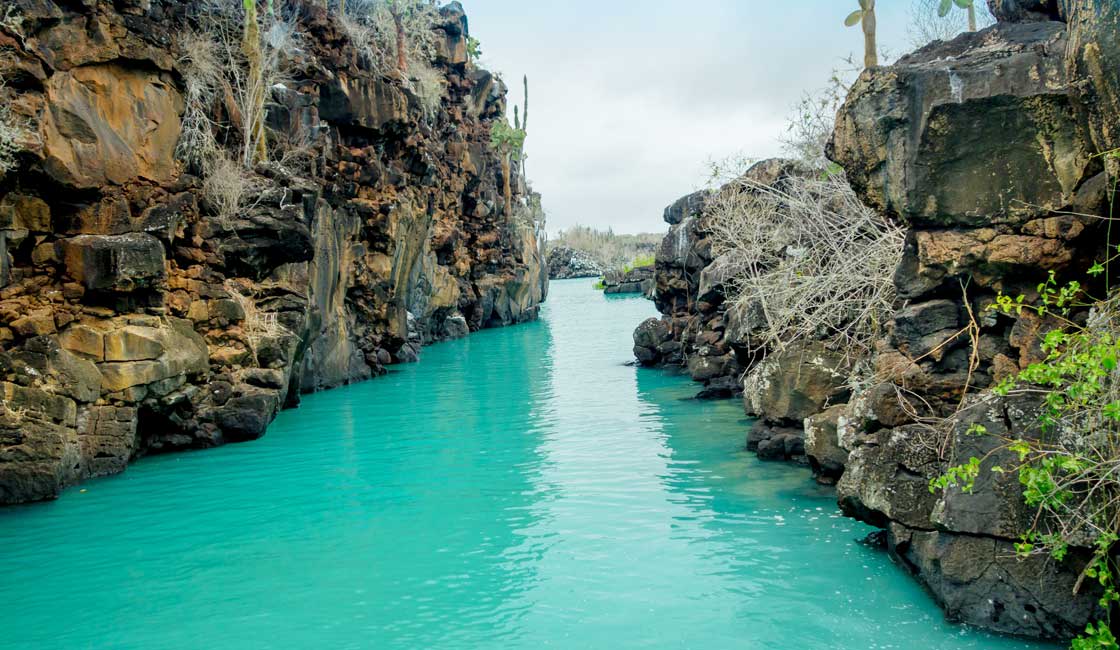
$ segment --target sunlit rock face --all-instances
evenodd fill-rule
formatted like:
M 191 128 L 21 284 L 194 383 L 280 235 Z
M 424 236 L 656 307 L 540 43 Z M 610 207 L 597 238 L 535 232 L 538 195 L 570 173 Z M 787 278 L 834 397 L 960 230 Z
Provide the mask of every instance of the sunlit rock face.
M 310 143 L 302 164 L 278 159 L 252 168 L 248 201 L 228 215 L 177 154 L 186 103 L 184 33 L 201 28 L 191 4 L 167 0 L 67 3 L 48 0 L 14 0 L 13 9 L 22 19 L 23 39 L 0 29 L 5 102 L 32 130 L 15 169 L 0 180 L 0 504 L 47 499 L 81 478 L 120 472 L 138 455 L 258 438 L 281 408 L 296 404 L 301 394 L 375 376 L 391 363 L 416 360 L 424 344 L 536 318 L 547 284 L 534 226 L 520 215 L 529 196 L 522 183 L 513 183 L 515 215 L 505 215 L 500 158 L 490 145 L 490 125 L 505 113 L 505 85 L 468 61 L 466 19 L 458 2 L 442 8 L 434 33 L 441 99 L 433 114 L 401 80 L 372 72 L 334 17 L 308 2 L 294 16 L 300 47 L 283 53 L 292 78 L 269 89 L 267 121 L 277 141 Z M 214 120 L 234 122 L 236 106 L 225 96 L 210 106 Z
M 990 4 L 1000 23 L 988 29 L 921 49 L 890 66 L 864 72 L 840 112 L 830 151 L 864 202 L 909 226 L 907 246 L 894 278 L 900 302 L 876 361 L 877 384 L 858 393 L 837 419 L 837 442 L 849 455 L 837 492 L 845 513 L 886 529 L 889 549 L 927 585 L 952 618 L 1002 632 L 1057 638 L 1073 637 L 1101 613 L 1091 585 L 1072 595 L 1087 555 L 1078 551 L 1061 563 L 1042 558 L 1015 561 L 1013 545 L 1031 524 L 1017 476 L 991 474 L 989 466 L 1016 462 L 995 449 L 995 440 L 967 435 L 971 424 L 980 424 L 997 436 L 1038 436 L 1038 403 L 1020 398 L 966 397 L 1042 359 L 1039 339 L 1057 323 L 1032 313 L 997 315 L 985 309 L 999 292 L 1031 295 L 1051 271 L 1061 278 L 1082 278 L 1107 245 L 1099 216 L 1108 214 L 1108 175 L 1099 153 L 1115 147 L 1117 81 L 1115 64 L 1118 10 L 1113 2 L 993 0 Z M 974 493 L 929 491 L 929 480 L 973 457 L 986 459 Z M 922 415 L 943 415 L 963 407 L 959 421 L 948 431 L 932 429 Z

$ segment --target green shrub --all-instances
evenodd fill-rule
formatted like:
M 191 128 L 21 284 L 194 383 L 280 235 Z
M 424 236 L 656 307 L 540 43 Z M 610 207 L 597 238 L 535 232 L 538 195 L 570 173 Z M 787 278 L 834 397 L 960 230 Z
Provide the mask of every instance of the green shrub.
M 1102 589 L 1100 604 L 1109 612 L 1120 599 L 1116 578 L 1120 573 L 1116 555 L 1120 529 L 1120 318 L 1120 291 L 1112 291 L 1104 300 L 1090 300 L 1078 281 L 1059 286 L 1052 271 L 1048 279 L 1037 287 L 1038 300 L 1000 295 L 988 309 L 995 313 L 1020 316 L 1025 310 L 1057 320 L 1061 325 L 1044 335 L 1041 348 L 1046 357 L 991 389 L 997 395 L 1033 395 L 1041 399 L 1041 437 L 1006 437 L 995 451 L 1012 451 L 1019 463 L 1013 467 L 993 466 L 991 472 L 1017 472 L 1026 505 L 1037 510 L 1031 527 L 1014 547 L 1022 557 L 1045 552 L 1060 563 L 1071 545 L 1090 546 L 1094 553 L 1081 578 L 1098 582 Z M 951 468 L 930 483 L 931 493 L 953 486 L 970 493 L 985 457 Z M 1119 648 L 1107 620 L 1091 624 L 1071 646 L 1074 650 Z M 1112 258 L 1089 269 L 1090 275 L 1102 275 Z M 968 430 L 974 435 L 989 435 L 985 428 L 975 425 Z

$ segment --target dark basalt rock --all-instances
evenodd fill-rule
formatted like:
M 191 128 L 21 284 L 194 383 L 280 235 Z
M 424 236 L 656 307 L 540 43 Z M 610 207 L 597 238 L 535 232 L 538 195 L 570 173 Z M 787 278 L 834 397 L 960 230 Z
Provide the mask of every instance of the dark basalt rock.
M 153 287 L 165 278 L 165 262 L 163 245 L 156 238 L 147 234 L 135 233 L 123 235 L 84 235 L 62 240 L 59 245 L 68 275 L 89 290 L 103 290 L 121 292 L 129 292 Z
M 435 30 L 436 72 L 442 76 L 438 114 L 425 114 L 415 93 L 397 79 L 370 70 L 333 14 L 314 3 L 301 5 L 296 15 L 302 39 L 290 58 L 290 80 L 270 89 L 267 124 L 280 155 L 288 144 L 301 143 L 298 153 L 237 171 L 249 192 L 242 208 L 226 213 L 227 197 L 175 156 L 181 133 L 186 59 L 174 34 L 198 29 L 191 4 L 161 0 L 58 2 L 54 0 L 13 0 L 26 37 L 19 41 L 0 28 L 7 83 L 0 99 L 37 128 L 39 138 L 0 185 L 0 504 L 51 498 L 66 486 L 87 477 L 119 472 L 136 456 L 259 438 L 280 408 L 299 404 L 299 394 L 381 375 L 389 363 L 417 360 L 424 344 L 535 318 L 548 286 L 536 231 L 519 225 L 524 214 L 502 215 L 501 159 L 490 145 L 490 126 L 505 113 L 505 84 L 467 61 L 468 22 L 458 2 L 444 7 Z M 235 100 L 224 96 L 211 109 L 223 143 L 239 148 Z M 520 209 L 538 198 L 515 182 L 513 202 Z
M 1034 512 L 1024 504 L 1018 475 L 991 473 L 992 465 L 1014 466 L 1018 461 L 999 446 L 1001 439 L 1038 435 L 1037 405 L 1019 398 L 967 397 L 1042 358 L 1039 339 L 1056 324 L 1029 312 L 997 316 L 985 310 L 998 292 L 1030 294 L 1049 272 L 1076 278 L 1101 254 L 1096 218 L 1075 216 L 1108 214 L 1097 150 L 1114 139 L 1116 75 L 1101 67 L 1118 35 L 1115 3 L 1087 1 L 995 0 L 990 3 L 1001 23 L 989 29 L 930 45 L 888 66 L 864 72 L 841 109 L 831 150 L 863 201 L 907 224 L 909 231 L 902 261 L 894 276 L 900 303 L 875 358 L 876 385 L 863 389 L 836 418 L 836 441 L 849 455 L 836 490 L 843 512 L 887 530 L 890 551 L 928 587 L 952 619 L 1006 633 L 1068 639 L 1101 614 L 1093 588 L 1072 593 L 1088 555 L 1081 548 L 1061 562 L 1039 558 L 1016 562 L 1012 546 L 1030 528 Z M 984 459 L 973 492 L 929 490 L 930 480 L 973 457 Z M 965 401 L 950 432 L 929 426 L 929 420 L 955 411 Z M 830 421 L 809 420 L 831 441 Z M 972 423 L 984 426 L 992 436 L 967 435 Z M 808 445 L 810 455 L 828 456 L 828 446 Z
M 703 190 L 687 195 L 679 199 L 665 209 L 663 217 L 664 221 L 671 225 L 677 225 L 689 218 L 697 218 L 701 216 L 706 202 L 710 195 L 708 191 Z
M 601 264 L 593 258 L 587 252 L 564 246 L 558 246 L 549 251 L 547 261 L 549 279 L 597 278 L 604 274 L 604 270 Z

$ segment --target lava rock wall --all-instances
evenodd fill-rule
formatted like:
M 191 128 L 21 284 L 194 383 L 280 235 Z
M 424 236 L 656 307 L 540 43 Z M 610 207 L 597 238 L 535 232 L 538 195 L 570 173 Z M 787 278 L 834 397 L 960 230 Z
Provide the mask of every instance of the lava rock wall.
M 197 3 L 139 0 L 68 2 L 13 0 L 20 29 L 0 29 L 0 98 L 33 133 L 15 168 L 0 181 L 0 504 L 49 499 L 79 479 L 119 472 L 137 455 L 257 439 L 282 407 L 296 405 L 301 394 L 376 376 L 389 364 L 416 360 L 422 345 L 535 318 L 547 287 L 535 225 L 520 216 L 530 197 L 522 184 L 514 183 L 516 215 L 504 215 L 500 158 L 490 145 L 490 124 L 504 116 L 506 88 L 498 78 L 467 60 L 467 19 L 457 1 L 443 8 L 436 30 L 443 99 L 432 116 L 407 83 L 371 71 L 338 22 L 316 3 L 296 3 L 294 17 L 300 45 L 287 54 L 291 79 L 271 90 L 267 122 L 279 140 L 313 143 L 302 166 L 279 160 L 253 168 L 253 198 L 231 218 L 222 218 L 203 184 L 175 155 L 182 130 L 185 88 L 180 35 L 196 28 Z M 227 115 L 236 108 L 221 100 L 215 111 Z

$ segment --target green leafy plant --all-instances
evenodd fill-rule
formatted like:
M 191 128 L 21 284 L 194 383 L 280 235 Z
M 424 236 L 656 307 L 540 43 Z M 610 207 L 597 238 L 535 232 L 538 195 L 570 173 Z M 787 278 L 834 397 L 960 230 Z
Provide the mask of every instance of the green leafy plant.
M 466 45 L 468 57 L 472 62 L 477 62 L 482 56 L 481 44 L 479 40 L 472 36 L 468 36 Z
M 1117 533 L 1120 529 L 1120 356 L 1120 292 L 1101 300 L 1092 300 L 1078 281 L 1059 284 L 1053 272 L 1037 288 L 1037 299 L 999 294 L 988 311 L 1021 317 L 1028 311 L 1059 324 L 1044 335 L 1040 343 L 1044 358 L 991 388 L 996 396 L 1025 395 L 1038 398 L 1040 435 L 1033 437 L 1006 437 L 993 453 L 1006 450 L 1014 455 L 1025 504 L 1038 510 L 1032 527 L 1014 547 L 1021 557 L 1045 552 L 1059 562 L 1066 558 L 1070 545 L 1090 545 L 1093 554 L 1078 583 L 1089 578 L 1101 587 L 1100 605 L 1109 613 L 1120 599 L 1117 582 Z M 955 487 L 971 493 L 984 459 L 970 458 L 967 463 L 950 468 L 930 482 L 931 492 Z M 1075 649 L 1119 649 L 1107 619 L 1090 625 L 1071 647 Z M 1103 273 L 1108 260 L 1090 268 L 1091 275 Z M 968 428 L 972 435 L 989 435 L 982 425 Z M 1004 473 L 1004 467 L 993 466 L 991 472 Z
M 606 289 L 606 285 L 604 281 L 601 279 L 600 280 L 596 282 L 593 286 L 594 290 L 599 290 L 601 291 Z
M 962 9 L 966 9 L 968 13 L 969 31 L 973 32 L 977 30 L 975 0 L 940 0 L 938 11 L 939 17 L 944 18 L 949 15 L 954 5 Z
M 877 42 L 876 32 L 877 24 L 875 9 L 875 0 L 858 0 L 860 8 L 848 15 L 844 22 L 846 26 L 851 27 L 858 24 L 862 26 L 865 44 L 864 64 L 866 68 L 876 67 L 878 63 Z
M 511 177 L 512 159 L 515 152 L 519 152 L 523 147 L 526 135 L 525 131 L 517 127 L 511 125 L 504 118 L 493 122 L 491 129 L 491 145 L 501 156 L 503 183 L 504 209 L 506 216 L 512 216 L 512 190 Z

